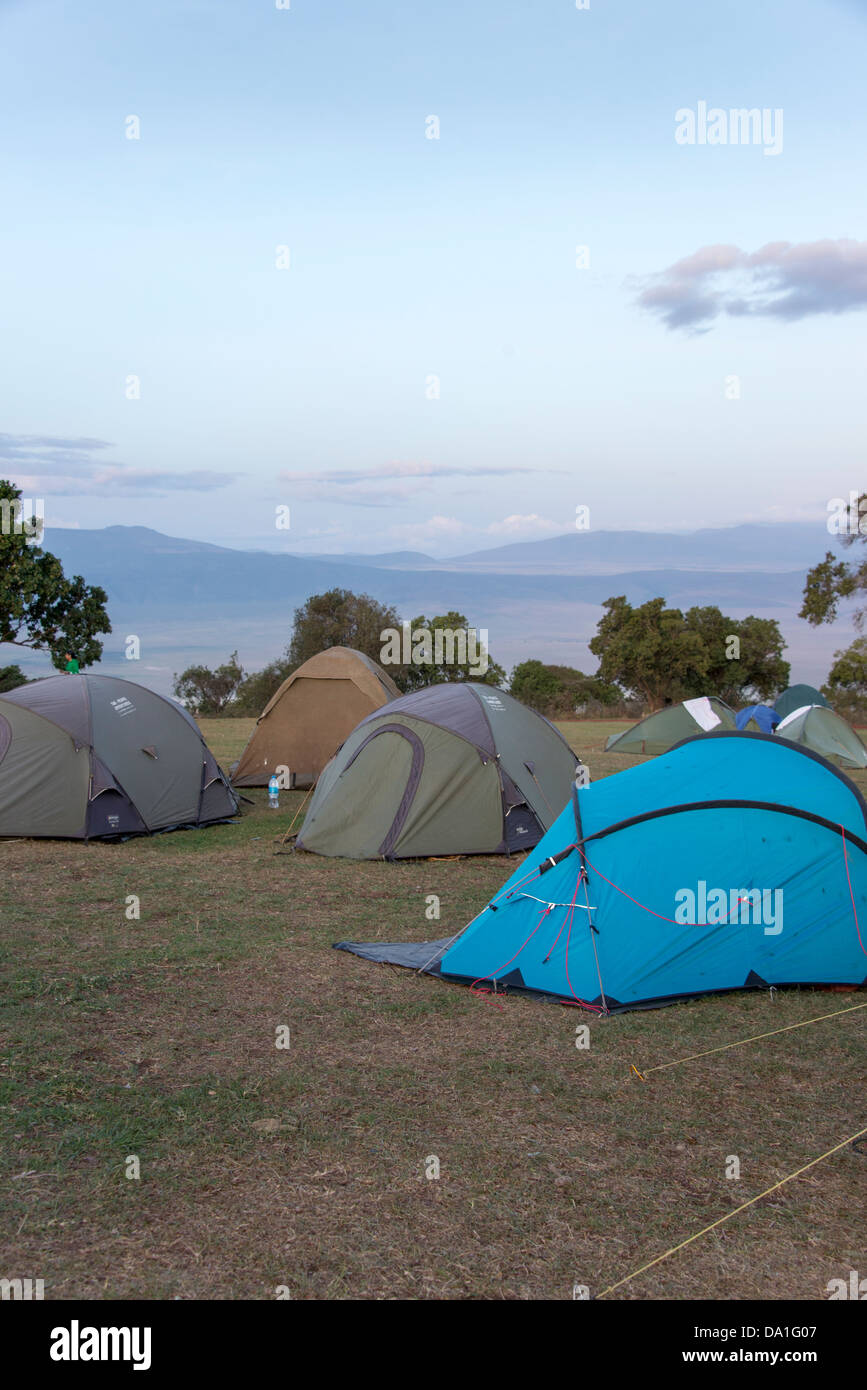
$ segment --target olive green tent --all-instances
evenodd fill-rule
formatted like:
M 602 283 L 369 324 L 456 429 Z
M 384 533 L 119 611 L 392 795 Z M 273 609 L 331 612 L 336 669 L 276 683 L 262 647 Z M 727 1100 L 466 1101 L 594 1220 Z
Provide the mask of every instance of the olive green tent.
M 829 707 L 827 701 L 818 690 L 807 684 L 797 684 L 786 689 L 776 700 L 774 704 L 775 711 L 784 719 L 794 712 L 808 706 L 820 706 Z
M 824 705 L 809 705 L 794 711 L 776 727 L 776 735 L 807 746 L 838 765 L 851 768 L 867 768 L 867 749 L 854 729 L 841 717 Z
M 109 676 L 65 674 L 28 683 L 0 697 L 0 836 L 90 838 L 141 833 L 226 819 L 237 812 L 238 803 L 190 714 L 177 703 L 135 683 Z
M 303 787 L 312 785 L 336 750 L 361 720 L 399 695 L 398 687 L 378 664 L 361 652 L 335 645 L 310 658 L 286 679 L 267 704 L 231 776 L 235 787 L 265 786 L 276 773 L 284 786 Z
M 656 755 L 666 752 L 684 739 L 716 729 L 736 729 L 735 712 L 719 698 L 711 696 L 694 698 L 665 708 L 647 717 L 622 733 L 610 736 L 606 744 L 606 751 Z
M 496 687 L 471 681 L 436 684 L 394 701 L 361 722 L 321 774 L 296 846 L 323 855 L 363 859 L 513 852 L 534 846 L 567 804 L 578 759 L 552 724 Z

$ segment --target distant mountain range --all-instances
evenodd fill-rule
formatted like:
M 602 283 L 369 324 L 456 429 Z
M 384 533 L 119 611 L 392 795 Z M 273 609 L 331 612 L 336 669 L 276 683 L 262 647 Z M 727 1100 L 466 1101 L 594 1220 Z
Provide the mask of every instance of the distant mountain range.
M 831 540 L 822 525 L 794 524 L 741 526 L 685 533 L 583 531 L 536 541 L 515 543 L 442 561 L 412 550 L 374 555 L 308 555 L 236 549 L 166 535 L 144 527 L 114 526 L 98 530 L 50 529 L 43 544 L 61 559 L 65 569 L 107 589 L 114 633 L 107 639 L 102 668 L 170 693 L 172 674 L 195 662 L 216 663 L 237 648 L 244 666 L 253 671 L 281 653 L 290 637 L 293 611 L 310 595 L 334 587 L 348 588 L 396 606 L 403 618 L 460 610 L 473 625 L 488 629 L 491 655 L 508 668 L 529 656 L 594 670 L 595 662 L 585 647 L 595 631 L 603 600 L 623 593 L 635 604 L 660 594 L 675 606 L 717 604 L 732 618 L 751 613 L 778 618 L 789 642 L 794 675 L 818 683 L 825 678 L 833 651 L 852 639 L 847 628 L 813 630 L 797 618 L 806 569 L 821 559 Z M 5 646 L 2 662 L 17 661 L 33 676 L 50 672 L 47 658 Z M 141 663 L 124 660 L 124 638 L 131 633 L 142 638 Z
M 554 573 L 599 574 L 661 568 L 765 571 L 805 569 L 816 562 L 817 550 L 827 537 L 827 532 L 812 522 L 774 525 L 751 524 L 685 533 L 578 531 L 535 541 L 516 542 L 440 561 L 415 550 L 375 555 L 345 555 L 341 558 L 352 563 L 391 569 L 435 569 Z M 336 557 L 319 554 L 310 558 L 328 560 Z

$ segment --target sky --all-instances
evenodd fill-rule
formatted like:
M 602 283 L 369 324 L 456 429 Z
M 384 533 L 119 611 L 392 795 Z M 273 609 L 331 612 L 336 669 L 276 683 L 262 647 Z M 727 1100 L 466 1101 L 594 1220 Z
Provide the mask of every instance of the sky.
M 848 0 L 734 0 L 724 5 L 557 0 L 367 0 L 151 0 L 141 3 L 0 0 L 0 306 L 0 472 L 43 503 L 47 526 L 141 525 L 218 544 L 305 553 L 416 550 L 443 557 L 574 528 L 667 530 L 815 518 L 820 557 L 829 499 L 863 488 L 864 342 L 867 305 L 866 114 L 867 2 Z M 761 113 L 757 129 L 729 115 L 742 109 Z

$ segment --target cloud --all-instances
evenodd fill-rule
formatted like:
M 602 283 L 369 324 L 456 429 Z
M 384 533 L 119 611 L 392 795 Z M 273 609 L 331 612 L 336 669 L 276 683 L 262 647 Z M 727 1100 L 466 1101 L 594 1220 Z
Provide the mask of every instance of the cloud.
M 309 481 L 291 483 L 290 500 L 323 501 L 333 504 L 337 502 L 343 505 L 376 508 L 391 505 L 404 505 L 417 495 L 419 489 L 408 485 L 385 487 L 372 486 L 364 482 L 341 486 L 339 494 L 335 495 L 334 484 Z M 281 476 L 280 482 L 285 485 L 287 481 L 286 476 Z
M 390 527 L 387 534 L 393 540 L 412 546 L 454 540 L 469 533 L 473 533 L 477 529 L 456 518 L 442 515 L 435 515 L 422 522 Z
M 491 522 L 486 529 L 488 534 L 513 536 L 520 535 L 536 535 L 558 533 L 562 533 L 564 529 L 564 522 L 556 522 L 542 517 L 535 514 L 513 514 L 500 521 Z
M 46 449 L 50 451 L 89 452 L 103 448 L 111 447 L 109 442 L 87 437 L 69 438 L 52 436 L 16 435 L 0 432 L 0 457 L 11 457 L 19 453 L 29 452 L 35 449 Z
M 772 242 L 750 254 L 733 245 L 708 245 L 640 283 L 637 304 L 660 317 L 668 328 L 705 332 L 719 316 L 775 318 L 784 321 L 795 321 L 821 314 L 839 314 L 867 308 L 867 243 L 844 238 L 806 243 Z
M 334 469 L 315 472 L 299 472 L 285 471 L 280 474 L 281 480 L 327 482 L 346 485 L 368 480 L 465 476 L 489 476 L 513 473 L 527 473 L 537 471 L 529 466 L 508 467 L 504 466 L 459 465 L 455 466 L 411 461 L 404 462 L 394 461 L 365 470 Z
M 387 533 L 390 539 L 412 545 L 454 541 L 467 537 L 488 535 L 518 537 L 533 537 L 541 535 L 560 534 L 564 531 L 564 523 L 551 521 L 536 514 L 514 514 L 483 527 L 465 522 L 454 517 L 438 514 L 422 522 L 391 526 Z
M 118 467 L 103 470 L 91 480 L 89 490 L 92 494 L 117 495 L 141 495 L 172 491 L 212 492 L 226 486 L 237 479 L 237 475 L 210 470 L 195 470 L 179 473 L 166 471 L 130 469 Z
M 113 447 L 106 440 L 0 433 L 0 472 L 25 491 L 40 490 L 55 496 L 148 496 L 177 491 L 209 492 L 227 486 L 239 475 L 203 469 L 180 472 L 166 470 L 130 468 L 121 463 L 108 463 L 92 457 L 95 452 Z
M 564 471 L 527 466 L 475 465 L 448 465 L 409 461 L 405 462 L 395 461 L 364 470 L 336 469 L 317 471 L 284 471 L 279 474 L 279 482 L 291 485 L 293 497 L 309 500 L 326 500 L 348 505 L 374 507 L 386 505 L 403 505 L 421 492 L 432 491 L 432 485 L 438 478 L 485 478 L 544 472 L 560 472 Z

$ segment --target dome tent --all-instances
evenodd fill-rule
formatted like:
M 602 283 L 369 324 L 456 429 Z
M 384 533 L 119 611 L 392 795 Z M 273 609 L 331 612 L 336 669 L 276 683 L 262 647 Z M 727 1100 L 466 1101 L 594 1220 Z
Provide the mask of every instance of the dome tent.
M 190 714 L 177 703 L 133 682 L 110 676 L 65 673 L 23 685 L 0 697 L 0 836 L 47 837 L 86 839 L 208 824 L 235 815 L 239 804 Z
M 777 697 L 773 708 L 782 720 L 787 717 L 796 710 L 812 705 L 830 707 L 827 701 L 818 690 L 807 684 L 798 684 L 788 688 Z
M 608 1013 L 651 1006 L 708 993 L 769 986 L 867 983 L 867 949 L 858 923 L 867 920 L 867 804 L 849 779 L 817 754 L 771 735 L 722 731 L 695 736 L 657 759 L 577 790 L 550 832 L 457 939 L 408 945 L 338 943 L 339 947 L 369 959 L 406 965 L 458 982 L 523 990 Z
M 736 726 L 738 730 L 746 730 L 750 732 L 772 733 L 782 717 L 775 710 L 764 704 L 753 704 L 739 711 L 736 716 Z
M 727 704 L 719 698 L 712 696 L 694 698 L 665 708 L 646 717 L 622 733 L 613 735 L 607 741 L 605 751 L 654 755 L 666 752 L 684 739 L 715 728 L 735 729 L 735 714 Z
M 793 711 L 777 725 L 776 731 L 777 736 L 802 744 L 843 767 L 856 768 L 867 768 L 867 750 L 855 730 L 840 716 L 824 705 L 809 705 Z
M 507 853 L 536 845 L 568 799 L 578 759 L 553 725 L 500 689 L 474 681 L 435 684 L 397 700 L 364 720 L 352 733 L 321 775 L 296 846 L 326 856 L 391 859 L 456 854 Z
M 399 690 L 383 669 L 364 654 L 339 645 L 323 650 L 303 664 L 284 681 L 264 709 L 231 777 L 235 786 L 266 786 L 275 770 L 287 768 L 292 786 L 312 786 L 335 751 L 363 718 L 399 696 Z

